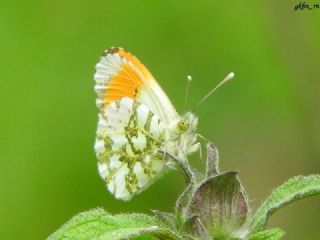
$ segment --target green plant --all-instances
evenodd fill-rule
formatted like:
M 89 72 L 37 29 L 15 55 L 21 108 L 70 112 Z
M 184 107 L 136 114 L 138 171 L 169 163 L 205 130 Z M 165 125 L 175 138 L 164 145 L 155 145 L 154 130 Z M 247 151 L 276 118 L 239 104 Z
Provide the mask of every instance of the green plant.
M 191 167 L 188 162 L 172 157 L 175 161 L 185 176 L 187 184 L 186 188 L 177 201 L 174 213 L 166 213 L 158 211 L 153 211 L 153 216 L 141 214 L 126 214 L 112 215 L 101 209 L 91 210 L 77 215 L 48 238 L 48 240 L 69 240 L 73 239 L 82 240 L 113 240 L 122 239 L 145 240 L 159 240 L 166 239 L 170 240 L 195 239 L 207 240 L 211 239 L 218 240 L 240 240 L 244 239 L 253 240 L 280 240 L 284 233 L 280 228 L 266 229 L 269 216 L 277 210 L 286 205 L 300 199 L 315 195 L 320 194 L 320 175 L 298 176 L 291 179 L 281 186 L 275 189 L 271 194 L 253 214 L 248 203 L 248 197 L 235 171 L 219 172 L 219 157 L 217 148 L 212 144 L 207 144 L 207 152 L 206 169 L 205 173 L 200 173 Z

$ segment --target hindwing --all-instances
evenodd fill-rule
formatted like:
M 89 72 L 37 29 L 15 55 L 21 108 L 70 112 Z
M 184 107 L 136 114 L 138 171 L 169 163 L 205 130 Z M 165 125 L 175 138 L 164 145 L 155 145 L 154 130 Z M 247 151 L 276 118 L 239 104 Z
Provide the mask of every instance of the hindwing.
M 146 106 L 133 99 L 127 97 L 123 97 L 112 102 L 104 107 L 103 111 L 99 113 L 99 118 L 95 146 L 95 150 L 98 160 L 98 167 L 100 175 L 106 182 L 108 189 L 117 199 L 128 200 L 135 194 L 147 187 L 155 178 L 161 174 L 166 164 L 164 157 L 159 152 L 165 142 L 165 126 L 161 119 Z

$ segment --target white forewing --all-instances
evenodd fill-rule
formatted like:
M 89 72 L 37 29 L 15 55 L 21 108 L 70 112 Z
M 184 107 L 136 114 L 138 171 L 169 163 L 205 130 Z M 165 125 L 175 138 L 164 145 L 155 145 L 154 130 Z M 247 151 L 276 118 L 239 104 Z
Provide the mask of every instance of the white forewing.
M 172 120 L 176 119 L 178 115 L 170 100 L 151 74 L 141 62 L 134 56 L 120 48 L 111 48 L 102 55 L 99 62 L 96 65 L 96 71 L 94 77 L 96 83 L 95 90 L 98 96 L 96 101 L 99 109 L 104 109 L 102 108 L 115 100 L 124 97 L 128 97 L 138 101 L 146 106 L 166 124 L 169 124 Z

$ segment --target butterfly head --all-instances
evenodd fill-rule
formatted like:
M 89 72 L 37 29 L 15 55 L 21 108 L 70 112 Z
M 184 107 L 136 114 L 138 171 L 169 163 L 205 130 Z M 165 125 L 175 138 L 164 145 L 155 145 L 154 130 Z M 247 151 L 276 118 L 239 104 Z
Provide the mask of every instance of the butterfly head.
M 187 113 L 183 115 L 179 121 L 177 123 L 176 128 L 178 132 L 182 133 L 186 133 L 195 132 L 198 123 L 198 119 L 193 113 L 189 112 L 187 112 Z

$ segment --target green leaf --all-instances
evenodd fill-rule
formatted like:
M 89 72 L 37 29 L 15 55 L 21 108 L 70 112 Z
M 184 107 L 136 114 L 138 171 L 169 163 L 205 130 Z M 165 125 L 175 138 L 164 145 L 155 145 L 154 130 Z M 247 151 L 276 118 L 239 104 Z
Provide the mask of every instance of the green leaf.
M 157 218 L 142 214 L 126 214 L 110 215 L 102 209 L 98 209 L 78 214 L 47 239 L 48 240 L 119 240 L 117 239 L 153 240 L 160 239 L 177 240 L 181 239 L 171 231 L 159 220 Z
M 273 228 L 275 229 L 271 229 L 259 232 L 252 235 L 247 239 L 249 240 L 279 240 L 284 235 L 284 231 L 279 228 Z
M 306 177 L 304 176 L 298 176 L 293 178 L 289 180 L 284 184 L 273 191 L 270 196 L 266 199 L 260 207 L 255 213 L 251 221 L 250 226 L 252 232 L 257 232 L 265 229 L 267 224 L 268 219 L 270 215 L 280 208 L 288 204 L 301 199 L 319 194 L 320 194 L 320 175 L 311 175 Z
M 182 232 L 195 236 L 199 237 L 199 239 L 204 240 L 208 240 L 212 239 L 208 233 L 206 229 L 198 216 L 194 216 L 186 220 L 181 229 L 181 233 Z
M 154 215 L 160 220 L 164 222 L 170 229 L 175 230 L 176 230 L 178 226 L 177 225 L 177 219 L 175 215 L 173 214 L 162 212 L 158 210 L 151 210 Z
M 187 212 L 188 217 L 198 216 L 204 226 L 208 231 L 208 233 L 216 239 L 230 238 L 233 234 L 233 232 L 239 229 L 245 222 L 247 217 L 248 211 L 247 197 L 235 172 L 226 172 L 212 177 L 202 182 L 195 191 L 188 207 Z
M 118 239 L 125 240 L 123 239 L 136 240 L 195 240 L 194 238 L 190 237 L 182 238 L 176 235 L 172 232 L 168 230 L 160 229 L 158 230 L 142 230 L 138 233 L 136 234 L 132 234 L 125 237 L 126 236 L 123 236 L 119 238 L 110 238 L 113 239 Z M 99 240 L 103 240 L 106 238 L 99 238 Z

